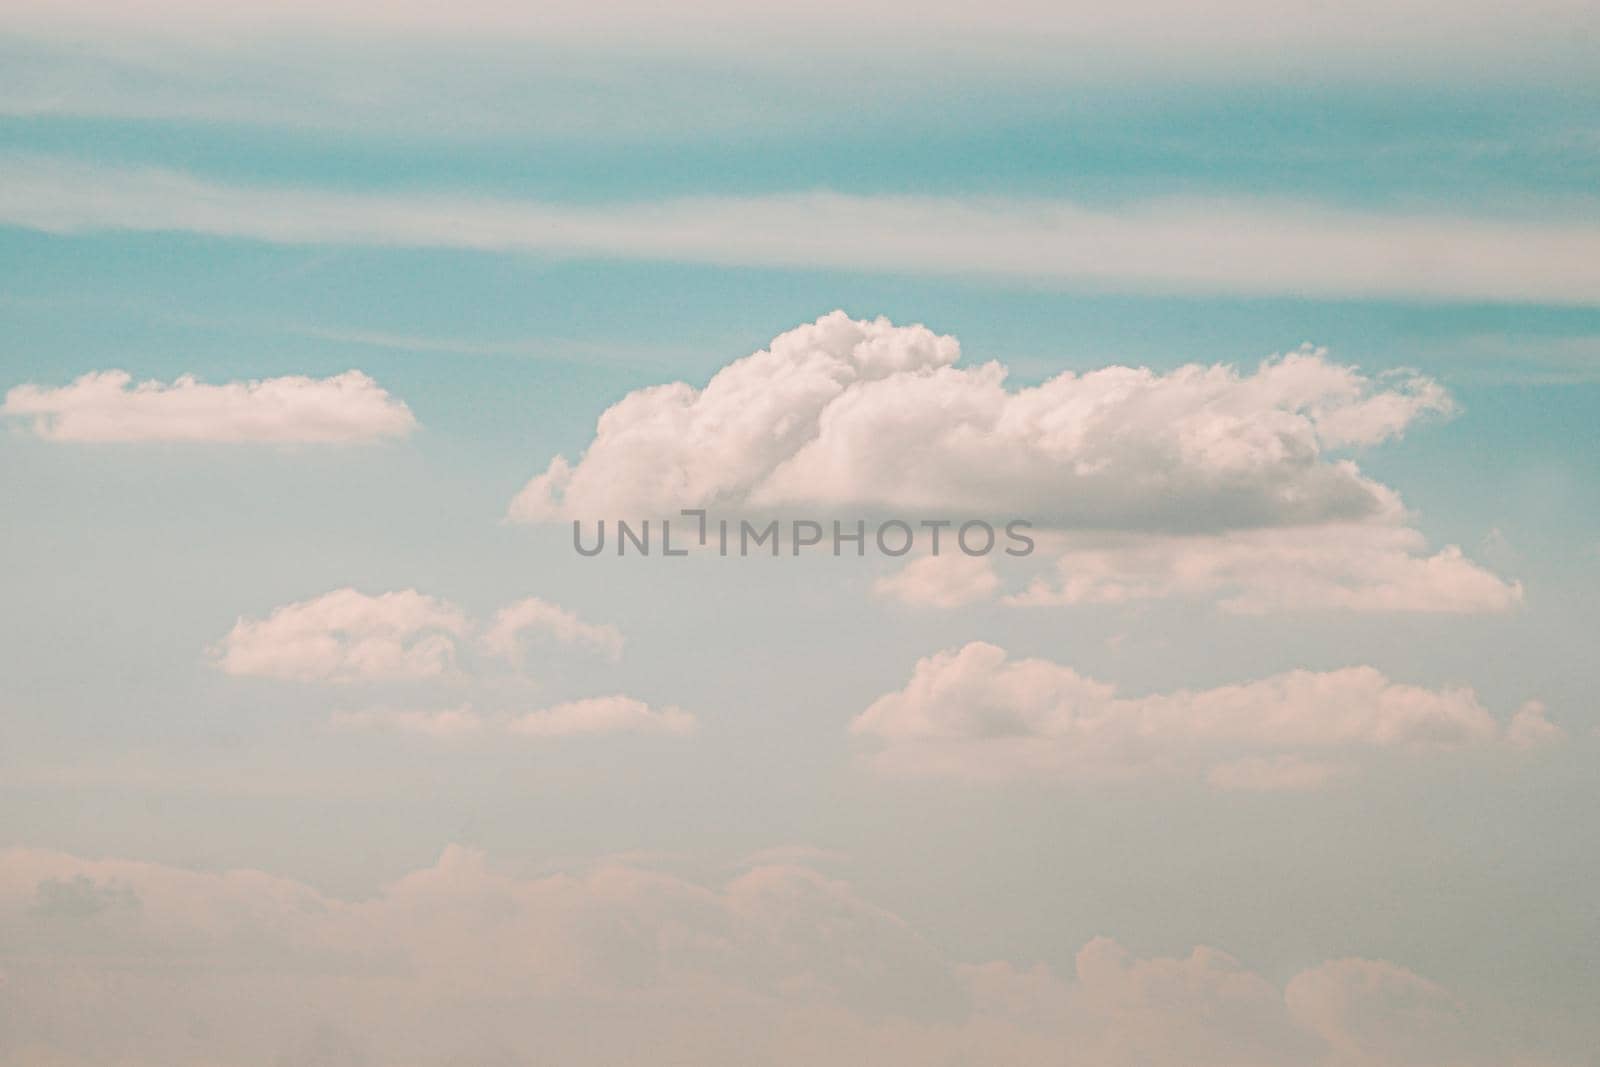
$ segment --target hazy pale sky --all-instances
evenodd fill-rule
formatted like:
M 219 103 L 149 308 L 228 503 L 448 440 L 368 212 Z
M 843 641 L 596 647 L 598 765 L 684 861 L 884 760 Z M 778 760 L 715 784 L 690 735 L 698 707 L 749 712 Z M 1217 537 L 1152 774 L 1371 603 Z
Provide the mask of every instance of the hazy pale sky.
M 14 3 L 0 7 L 0 1060 L 22 1067 L 945 1064 L 1100 1067 L 1587 1067 L 1600 1047 L 1600 860 L 1596 638 L 1600 624 L 1600 32 L 1594 4 L 1367 3 L 1291 11 L 1263 3 L 749 5 Z M 679 509 L 781 527 L 780 555 L 615 555 L 616 519 L 692 526 Z M 1032 554 L 931 552 L 881 553 L 872 532 L 889 518 L 1031 522 Z M 867 552 L 790 551 L 794 520 L 867 524 Z M 574 552 L 571 525 L 608 520 L 614 540 L 594 559 Z

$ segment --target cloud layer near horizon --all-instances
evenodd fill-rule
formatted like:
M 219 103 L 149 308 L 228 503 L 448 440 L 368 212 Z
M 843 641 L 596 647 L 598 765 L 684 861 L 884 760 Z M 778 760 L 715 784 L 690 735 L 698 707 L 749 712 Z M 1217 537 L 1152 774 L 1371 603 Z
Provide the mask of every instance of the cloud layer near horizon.
M 417 424 L 407 405 L 391 395 L 363 372 L 352 370 L 326 379 L 292 376 L 210 385 L 185 374 L 169 384 L 151 380 L 135 384 L 127 371 L 111 370 L 86 373 L 66 386 L 17 385 L 7 392 L 0 414 L 28 420 L 35 435 L 48 440 L 70 442 L 136 442 L 344 444 L 405 437 Z
M 369 898 L 348 902 L 258 871 L 209 872 L 27 849 L 0 851 L 0 935 L 8 947 L 0 992 L 10 1023 L 0 1034 L 0 1052 L 13 1062 L 150 1065 L 382 1062 L 403 1067 L 514 1063 L 530 1048 L 558 1062 L 743 1064 L 971 1062 L 1023 1066 L 1061 1056 L 1097 1067 L 1456 1067 L 1502 1063 L 1496 1041 L 1477 1044 L 1467 1011 L 1446 990 L 1392 962 L 1347 957 L 1314 964 L 1280 985 L 1211 947 L 1172 957 L 1138 958 L 1107 937 L 1079 949 L 1070 974 L 1002 961 L 968 964 L 951 960 L 901 918 L 862 899 L 849 884 L 794 863 L 760 863 L 713 887 L 621 862 L 536 878 L 500 873 L 476 851 L 452 846 L 434 864 L 406 874 Z M 603 1025 L 623 1013 L 631 1026 Z
M 1395 682 L 1369 666 L 1326 671 L 1296 670 L 1241 684 L 1130 698 L 1061 664 L 1039 659 L 1011 659 L 1003 649 L 981 641 L 921 659 L 904 689 L 880 697 L 852 722 L 851 732 L 876 744 L 875 763 L 887 771 L 975 778 L 1039 776 L 1067 781 L 1096 782 L 1150 774 L 1205 775 L 1214 787 L 1246 789 L 1308 788 L 1322 785 L 1354 761 L 1381 750 L 1419 751 L 1453 749 L 1499 742 L 1527 748 L 1562 736 L 1536 701 L 1524 705 L 1504 728 L 1494 720 L 1470 688 L 1429 688 Z

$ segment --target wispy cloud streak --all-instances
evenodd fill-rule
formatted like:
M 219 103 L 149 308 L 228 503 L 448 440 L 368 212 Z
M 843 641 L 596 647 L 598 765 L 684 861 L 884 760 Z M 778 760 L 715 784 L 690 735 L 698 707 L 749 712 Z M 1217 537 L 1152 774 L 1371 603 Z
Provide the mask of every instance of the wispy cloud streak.
M 780 268 L 807 268 L 1008 279 L 1064 286 L 1187 293 L 1592 305 L 1600 302 L 1600 227 L 1586 211 L 1564 218 L 1517 219 L 1354 211 L 1283 201 L 1165 199 L 1103 208 L 1069 201 L 845 195 L 825 192 L 751 197 L 714 197 L 590 205 L 439 194 L 371 194 L 219 184 L 171 170 L 107 168 L 36 157 L 0 161 L 0 224 L 56 233 L 179 232 L 282 244 L 438 248 Z

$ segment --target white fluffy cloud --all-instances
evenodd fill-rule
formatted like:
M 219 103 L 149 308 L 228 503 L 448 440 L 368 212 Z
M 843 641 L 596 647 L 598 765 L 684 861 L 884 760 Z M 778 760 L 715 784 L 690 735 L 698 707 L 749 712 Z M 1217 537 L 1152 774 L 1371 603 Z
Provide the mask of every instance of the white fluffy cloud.
M 957 341 L 919 326 L 855 320 L 838 311 L 776 337 L 767 349 L 723 367 L 702 390 L 680 382 L 634 391 L 601 415 L 594 439 L 576 464 L 559 455 L 511 502 L 510 515 L 524 522 L 672 517 L 685 507 L 728 513 L 1029 519 L 1042 554 L 1059 553 L 1058 580 L 1039 579 L 1006 597 L 1011 604 L 1118 603 L 1173 596 L 1217 598 L 1226 611 L 1311 610 L 1462 612 L 1503 611 L 1520 603 L 1523 589 L 1468 560 L 1455 545 L 1431 550 L 1392 489 L 1365 476 L 1346 452 L 1395 438 L 1420 419 L 1452 411 L 1451 399 L 1435 381 L 1411 374 L 1365 375 L 1310 347 L 1266 361 L 1252 371 L 1190 365 L 1164 373 L 1116 365 L 1080 375 L 1064 373 L 1034 388 L 1007 389 L 1001 364 L 957 368 Z M 916 606 L 957 607 L 999 594 L 1002 577 L 989 562 L 929 557 L 875 583 L 876 594 Z
M 114 1061 L 132 1066 L 384 1063 L 410 1067 L 529 1062 L 747 1064 L 1073 1063 L 1103 1067 L 1432 1067 L 1505 1064 L 1494 1039 L 1475 1044 L 1469 1017 L 1443 989 L 1393 963 L 1351 958 L 1318 963 L 1280 986 L 1214 948 L 1174 957 L 1139 958 L 1105 937 L 1082 946 L 1070 975 L 1001 961 L 969 965 L 950 960 L 901 918 L 862 899 L 849 884 L 793 863 L 755 866 L 716 886 L 616 862 L 538 878 L 493 870 L 480 853 L 451 846 L 434 865 L 406 874 L 369 898 L 347 901 L 260 871 L 207 872 L 22 849 L 0 851 L 0 938 L 7 947 L 0 1053 L 9 1062 L 66 1066 Z
M 525 598 L 500 609 L 486 627 L 479 627 L 463 610 L 450 602 L 409 589 L 373 595 L 346 588 L 276 608 L 264 619 L 242 619 L 210 650 L 216 664 L 227 674 L 342 685 L 417 682 L 449 678 L 482 688 L 485 661 L 463 665 L 464 653 L 479 648 L 491 658 L 511 660 L 519 670 L 524 666 L 526 638 L 537 635 L 563 645 L 576 645 L 601 652 L 613 660 L 620 656 L 624 638 L 614 626 L 582 622 L 574 613 L 536 597 Z M 686 734 L 696 729 L 696 718 L 676 706 L 654 707 L 638 699 L 617 694 L 571 700 L 527 712 L 482 714 L 469 704 L 437 709 L 373 707 L 336 710 L 327 724 L 336 733 L 380 732 L 448 739 L 494 736 L 558 737 L 586 734 L 639 733 Z
M 681 382 L 634 391 L 600 416 L 595 438 L 576 466 L 559 456 L 516 497 L 510 514 L 522 520 L 672 515 L 689 506 L 727 510 L 828 509 L 1027 517 L 1042 525 L 1104 529 L 1213 530 L 1370 518 L 1397 511 L 1395 495 L 1332 451 L 1389 439 L 1426 414 L 1449 411 L 1450 400 L 1436 383 L 1416 376 L 1373 379 L 1308 349 L 1266 362 L 1249 374 L 1227 366 L 1186 366 L 1167 373 L 1115 366 L 1081 375 L 1064 373 L 1037 387 L 1007 390 L 1001 364 L 956 369 L 958 342 L 921 326 L 897 327 L 885 320 L 856 321 L 836 312 L 775 338 L 768 349 L 725 366 L 700 391 Z
M 9 389 L 0 414 L 30 419 L 34 433 L 49 440 L 87 442 L 263 442 L 333 444 L 363 442 L 406 436 L 417 424 L 409 408 L 363 373 L 354 370 L 324 379 L 295 376 L 208 385 L 187 374 L 168 384 L 152 380 L 134 384 L 128 372 L 113 370 L 87 373 L 65 387 L 51 388 L 28 384 Z
M 1151 536 L 1066 537 L 1049 549 L 1057 554 L 1055 580 L 1040 579 L 1006 600 L 1017 605 L 1118 604 L 1163 597 L 1216 597 L 1222 610 L 1241 613 L 1311 609 L 1456 613 L 1505 611 L 1523 602 L 1522 585 L 1502 579 L 1465 557 L 1455 545 L 1430 553 L 1422 533 L 1404 526 L 1378 523 L 1356 523 L 1284 530 L 1255 530 L 1189 537 Z
M 1528 737 L 1542 731 L 1529 717 L 1503 729 L 1468 688 L 1433 689 L 1395 682 L 1369 666 L 1322 672 L 1297 670 L 1242 684 L 1133 697 L 1051 661 L 1009 658 L 1003 648 L 976 642 L 919 660 L 907 687 L 879 698 L 852 722 L 852 733 L 878 743 L 877 763 L 890 771 L 982 777 L 1028 774 L 1092 781 L 1144 773 L 1205 774 L 1214 787 L 1243 789 L 1304 788 L 1320 785 L 1361 752 L 1453 748 Z
M 259 621 L 242 618 L 212 651 L 220 668 L 229 674 L 339 683 L 440 678 L 455 668 L 458 644 L 471 625 L 465 613 L 448 602 L 409 589 L 372 596 L 347 587 L 308 600 L 281 606 Z

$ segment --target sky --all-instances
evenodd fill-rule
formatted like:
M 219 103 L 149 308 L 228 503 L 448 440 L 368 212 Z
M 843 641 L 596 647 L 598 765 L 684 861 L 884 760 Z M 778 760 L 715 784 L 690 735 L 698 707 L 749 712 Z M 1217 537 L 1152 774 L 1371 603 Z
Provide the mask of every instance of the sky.
M 550 5 L 0 1 L 0 1059 L 28 1067 L 181 1065 L 914 1064 L 1118 1067 L 1586 1067 L 1600 1047 L 1597 623 L 1600 583 L 1600 17 L 1591 3 L 1077 4 Z M 778 524 L 779 551 L 717 552 L 716 523 Z M 617 552 L 619 520 L 652 529 L 651 553 Z M 969 554 L 956 531 L 988 522 L 996 545 Z

